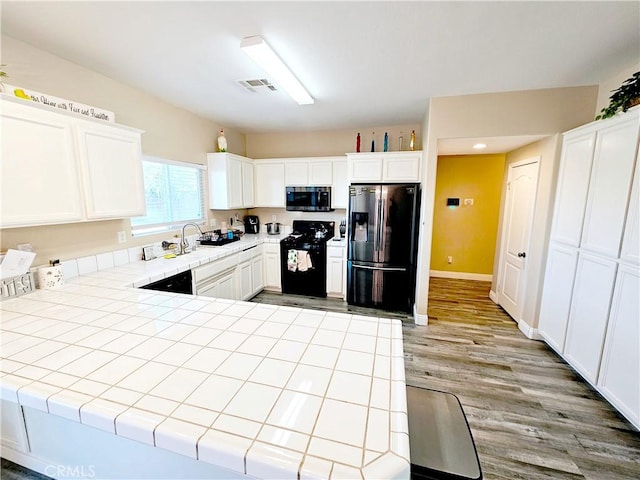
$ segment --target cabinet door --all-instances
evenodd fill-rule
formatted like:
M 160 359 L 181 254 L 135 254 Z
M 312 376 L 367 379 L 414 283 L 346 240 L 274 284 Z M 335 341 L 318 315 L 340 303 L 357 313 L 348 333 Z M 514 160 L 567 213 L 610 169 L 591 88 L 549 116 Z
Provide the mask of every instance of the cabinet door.
M 0 400 L 2 415 L 0 415 L 0 430 L 3 434 L 0 438 L 0 445 L 13 450 L 28 453 L 29 448 L 25 423 L 22 407 L 18 404 L 7 400 Z
M 335 209 L 341 208 L 348 209 L 349 195 L 349 187 L 347 167 L 347 159 L 342 159 L 340 160 L 334 160 L 333 165 L 332 203 L 332 207 Z
M 312 186 L 331 186 L 333 182 L 333 165 L 331 161 L 310 161 L 308 170 L 309 174 L 308 184 Z
M 576 250 L 552 243 L 549 248 L 539 318 L 539 329 L 540 333 L 551 347 L 559 353 L 563 353 L 572 295 L 578 255 Z
M 81 165 L 88 219 L 119 218 L 144 215 L 146 211 L 141 159 L 141 150 L 140 133 L 117 129 L 109 125 L 97 125 L 82 121 L 76 128 L 79 150 L 79 158 Z
M 616 262 L 605 258 L 587 254 L 580 254 L 579 256 L 564 353 L 567 361 L 587 379 L 595 385 L 597 379 L 612 293 L 616 271 Z
M 584 217 L 592 165 L 593 147 L 595 140 L 595 132 L 591 131 L 582 135 L 564 138 L 557 189 L 554 217 L 551 236 L 552 240 L 576 247 L 580 245 Z
M 422 157 L 421 152 L 411 152 L 409 153 L 385 154 L 383 161 L 383 166 L 382 181 L 387 182 L 420 182 L 420 166 Z
M 252 208 L 254 205 L 254 173 L 253 164 L 250 162 L 242 162 L 241 169 L 242 167 L 242 203 L 244 208 Z
M 640 172 L 640 162 L 637 158 L 629 208 L 627 215 L 624 232 L 621 256 L 621 260 L 637 264 L 640 264 Z M 640 158 L 640 150 L 637 157 Z
M 251 259 L 239 264 L 240 282 L 240 299 L 245 300 L 251 297 L 253 292 L 252 283 L 252 268 Z
M 265 245 L 265 255 L 264 257 L 265 261 L 264 268 L 265 288 L 276 290 L 281 290 L 281 280 L 280 257 L 279 246 L 276 244 L 277 250 L 276 252 L 266 250 L 267 245 Z
M 329 257 L 327 260 L 327 295 L 342 298 L 344 298 L 343 286 L 344 264 L 343 258 L 333 258 Z
M 618 272 L 611 308 L 598 384 L 603 394 L 637 426 L 640 421 L 640 273 L 637 266 L 621 265 Z
M 369 155 L 365 156 L 348 156 L 348 176 L 350 183 L 359 183 L 378 182 L 382 180 L 382 157 L 378 155 Z
M 2 104 L 2 156 L 0 160 L 0 181 L 1 221 L 2 227 L 10 227 L 72 222 L 83 220 L 83 211 L 79 173 L 75 155 L 72 125 L 58 114 L 43 111 L 31 106 L 25 106 L 5 101 Z
M 638 115 L 631 115 L 628 120 L 601 130 L 597 133 L 593 165 L 581 247 L 611 257 L 617 257 L 619 253 L 622 233 L 628 203 L 638 138 Z
M 217 283 L 217 297 L 215 298 L 233 299 L 233 300 L 237 299 L 236 288 L 235 275 L 233 271 L 229 271 L 229 272 L 222 276 Z
M 242 208 L 243 204 L 243 190 L 242 167 L 242 162 L 235 159 L 228 159 L 228 169 L 227 173 L 228 177 L 228 209 Z
M 309 164 L 307 161 L 289 160 L 285 162 L 285 186 L 305 186 L 309 185 Z
M 252 264 L 252 296 L 257 294 L 264 289 L 264 262 L 263 255 L 260 255 L 253 258 L 251 262 Z
M 285 190 L 284 163 L 263 163 L 257 162 L 254 164 L 255 178 L 255 207 L 285 207 Z

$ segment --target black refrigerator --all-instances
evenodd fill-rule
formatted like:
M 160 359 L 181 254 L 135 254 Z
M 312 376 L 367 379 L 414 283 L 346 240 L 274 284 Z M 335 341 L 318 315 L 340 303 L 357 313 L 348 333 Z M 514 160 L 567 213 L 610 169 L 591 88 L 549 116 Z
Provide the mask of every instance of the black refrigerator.
M 414 304 L 419 214 L 420 184 L 379 184 L 373 185 L 355 184 L 350 186 L 348 247 L 347 268 L 347 300 L 349 304 L 392 310 L 411 312 Z

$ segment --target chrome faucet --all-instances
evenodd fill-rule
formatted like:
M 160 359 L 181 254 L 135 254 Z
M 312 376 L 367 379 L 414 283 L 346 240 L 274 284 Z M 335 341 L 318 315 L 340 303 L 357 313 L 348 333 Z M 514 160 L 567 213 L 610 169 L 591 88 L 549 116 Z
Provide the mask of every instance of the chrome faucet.
M 188 253 L 187 248 L 188 250 L 189 244 L 187 240 L 185 240 L 185 228 L 190 225 L 195 227 L 197 229 L 201 236 L 203 236 L 203 232 L 202 231 L 198 225 L 194 223 L 186 223 L 182 228 L 181 234 L 180 249 L 180 255 Z

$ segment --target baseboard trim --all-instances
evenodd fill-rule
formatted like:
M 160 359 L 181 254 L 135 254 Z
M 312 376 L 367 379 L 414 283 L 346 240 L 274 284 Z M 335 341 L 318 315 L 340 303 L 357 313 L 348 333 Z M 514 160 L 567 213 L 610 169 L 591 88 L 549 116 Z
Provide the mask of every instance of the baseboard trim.
M 430 270 L 430 276 L 435 277 L 442 278 L 459 279 L 466 280 L 489 281 L 493 280 L 493 274 L 482 274 L 474 273 L 460 272 L 442 271 Z
M 418 325 L 424 326 L 428 325 L 428 316 L 426 315 L 418 314 L 416 309 L 416 305 L 414 303 L 413 309 L 414 323 Z
M 540 334 L 537 329 L 530 326 L 521 318 L 517 323 L 520 331 L 528 338 L 534 340 L 545 340 Z
M 492 290 L 490 290 L 489 295 L 490 300 L 491 300 L 496 304 L 498 304 L 498 298 L 497 293 Z

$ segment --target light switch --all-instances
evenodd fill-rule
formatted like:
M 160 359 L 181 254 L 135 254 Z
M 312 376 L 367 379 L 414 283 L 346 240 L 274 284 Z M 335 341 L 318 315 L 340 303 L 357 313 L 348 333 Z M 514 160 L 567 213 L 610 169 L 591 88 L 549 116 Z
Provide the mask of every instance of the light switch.
M 474 204 L 474 199 L 472 198 L 465 198 L 464 201 L 464 206 L 473 206 Z

